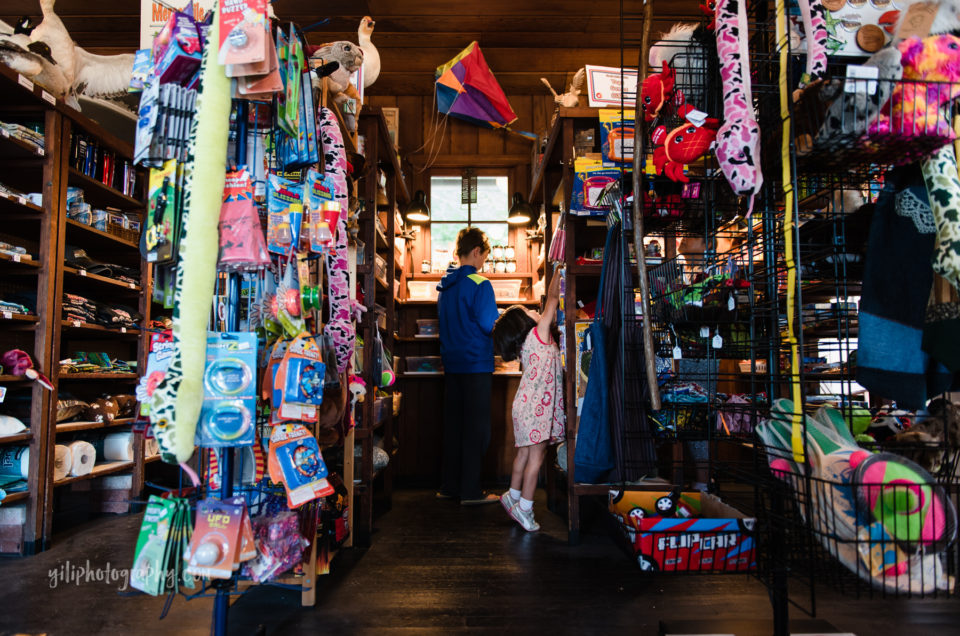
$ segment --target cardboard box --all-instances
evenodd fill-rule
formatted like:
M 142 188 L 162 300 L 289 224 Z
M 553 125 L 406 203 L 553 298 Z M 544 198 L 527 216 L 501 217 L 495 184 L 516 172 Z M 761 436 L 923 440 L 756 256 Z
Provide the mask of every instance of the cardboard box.
M 681 492 L 678 498 L 670 498 L 671 492 L 610 491 L 609 508 L 630 548 L 631 554 L 643 571 L 745 572 L 756 569 L 756 545 L 753 532 L 755 521 L 711 494 L 696 492 Z M 673 506 L 667 505 L 669 499 Z

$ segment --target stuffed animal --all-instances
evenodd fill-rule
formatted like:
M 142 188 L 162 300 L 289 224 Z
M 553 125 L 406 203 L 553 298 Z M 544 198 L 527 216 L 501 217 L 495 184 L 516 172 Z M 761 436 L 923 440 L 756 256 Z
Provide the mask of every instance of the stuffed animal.
M 550 91 L 554 98 L 554 102 L 559 106 L 570 108 L 578 106 L 579 100 L 579 96 L 584 87 L 585 79 L 585 68 L 581 68 L 575 73 L 566 93 L 558 95 L 546 78 L 542 77 L 539 79 Z
M 925 135 L 954 138 L 949 118 L 943 107 L 960 95 L 960 38 L 951 35 L 937 35 L 922 39 L 914 37 L 901 41 L 897 46 L 902 56 L 903 80 L 923 80 L 923 83 L 909 82 L 898 83 L 894 87 L 889 103 L 882 108 L 876 121 L 869 129 L 870 133 L 914 136 Z
M 4 373 L 16 376 L 23 376 L 30 380 L 37 381 L 40 385 L 49 390 L 53 390 L 53 386 L 49 379 L 41 373 L 35 369 L 32 359 L 28 353 L 22 350 L 16 349 L 5 352 L 0 359 Z
M 119 413 L 119 405 L 111 398 L 100 398 L 90 403 L 83 413 L 83 419 L 90 422 L 107 423 L 112 423 L 117 417 Z
M 329 75 L 329 88 L 335 96 L 342 93 L 351 98 L 358 99 L 358 95 L 350 83 L 350 75 L 363 66 L 364 54 L 359 46 L 351 42 L 343 40 L 324 44 L 312 54 L 311 59 L 322 60 L 324 64 L 335 60 L 340 66 Z
M 359 47 L 363 54 L 363 60 L 362 64 L 364 88 L 371 86 L 377 79 L 380 73 L 381 68 L 381 64 L 378 50 L 371 40 L 375 24 L 375 21 L 369 16 L 364 16 L 362 19 L 358 29 L 358 37 Z
M 655 145 L 653 156 L 654 166 L 658 175 L 665 173 L 667 177 L 676 182 L 688 183 L 689 179 L 683 172 L 684 165 L 699 159 L 711 146 L 715 141 L 719 124 L 718 119 L 707 117 L 701 127 L 688 122 L 681 125 L 668 132 L 665 126 L 659 126 L 653 131 L 652 140 Z M 695 108 L 687 104 L 680 108 L 680 114 L 684 117 Z
M 760 164 L 760 129 L 754 115 L 747 44 L 747 21 L 745 4 L 740 0 L 718 0 L 716 7 L 716 43 L 721 66 L 721 76 L 723 91 L 724 122 L 716 134 L 716 155 L 722 171 L 732 189 L 737 195 L 750 197 L 747 218 L 752 211 L 753 199 L 764 184 Z
M 663 106 L 673 97 L 676 78 L 676 72 L 664 60 L 661 73 L 652 73 L 642 82 L 640 104 L 644 114 L 645 121 L 652 122 L 659 114 Z M 676 98 L 680 106 L 683 102 L 682 93 L 677 93 Z
M 104 55 L 95 55 L 76 45 L 63 23 L 54 10 L 55 0 L 39 0 L 43 19 L 37 26 L 31 29 L 29 25 L 15 30 L 0 24 L 0 60 L 45 87 L 57 97 L 65 99 L 79 107 L 74 94 L 80 94 L 90 97 L 118 97 L 126 94 L 132 75 L 134 54 Z

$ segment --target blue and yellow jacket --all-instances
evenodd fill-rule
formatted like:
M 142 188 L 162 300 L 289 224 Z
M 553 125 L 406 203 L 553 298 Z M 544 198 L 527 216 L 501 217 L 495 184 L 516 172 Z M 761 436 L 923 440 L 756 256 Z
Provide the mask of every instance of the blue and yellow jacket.
M 441 351 L 445 373 L 492 373 L 494 369 L 493 341 L 491 335 L 494 323 L 499 315 L 492 285 L 487 279 L 479 275 L 473 266 L 462 266 L 447 273 L 437 286 L 439 293 L 438 305 Z

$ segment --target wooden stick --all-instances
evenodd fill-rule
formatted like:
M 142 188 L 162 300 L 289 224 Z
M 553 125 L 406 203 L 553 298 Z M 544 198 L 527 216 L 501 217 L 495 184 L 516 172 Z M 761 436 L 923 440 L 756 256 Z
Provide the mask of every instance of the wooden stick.
M 634 145 L 633 172 L 633 217 L 634 241 L 637 258 L 637 269 L 643 306 L 643 316 L 642 325 L 646 372 L 649 390 L 651 409 L 661 410 L 661 402 L 657 379 L 654 348 L 651 325 L 651 309 L 649 295 L 649 284 L 645 259 L 642 205 L 642 135 L 645 131 L 638 130 Z M 653 0 L 645 0 L 642 37 L 641 42 L 641 55 L 638 65 L 638 80 L 636 92 L 635 116 L 640 123 L 642 115 L 641 90 L 642 82 L 646 78 L 650 43 L 649 39 L 653 16 Z

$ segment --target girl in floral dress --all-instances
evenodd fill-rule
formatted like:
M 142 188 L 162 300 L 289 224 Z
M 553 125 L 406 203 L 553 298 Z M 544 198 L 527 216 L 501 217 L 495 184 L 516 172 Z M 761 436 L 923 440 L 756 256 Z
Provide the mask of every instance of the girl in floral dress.
M 563 371 L 558 347 L 551 337 L 551 326 L 555 317 L 559 299 L 559 275 L 554 274 L 542 315 L 518 305 L 508 308 L 499 318 L 493 328 L 494 349 L 505 362 L 520 358 L 523 373 L 513 404 L 512 412 L 517 453 L 513 465 L 510 489 L 499 498 L 510 516 L 529 532 L 540 529 L 533 516 L 533 499 L 540 470 L 548 444 L 556 444 L 564 438 L 565 426 L 565 405 L 563 397 Z

